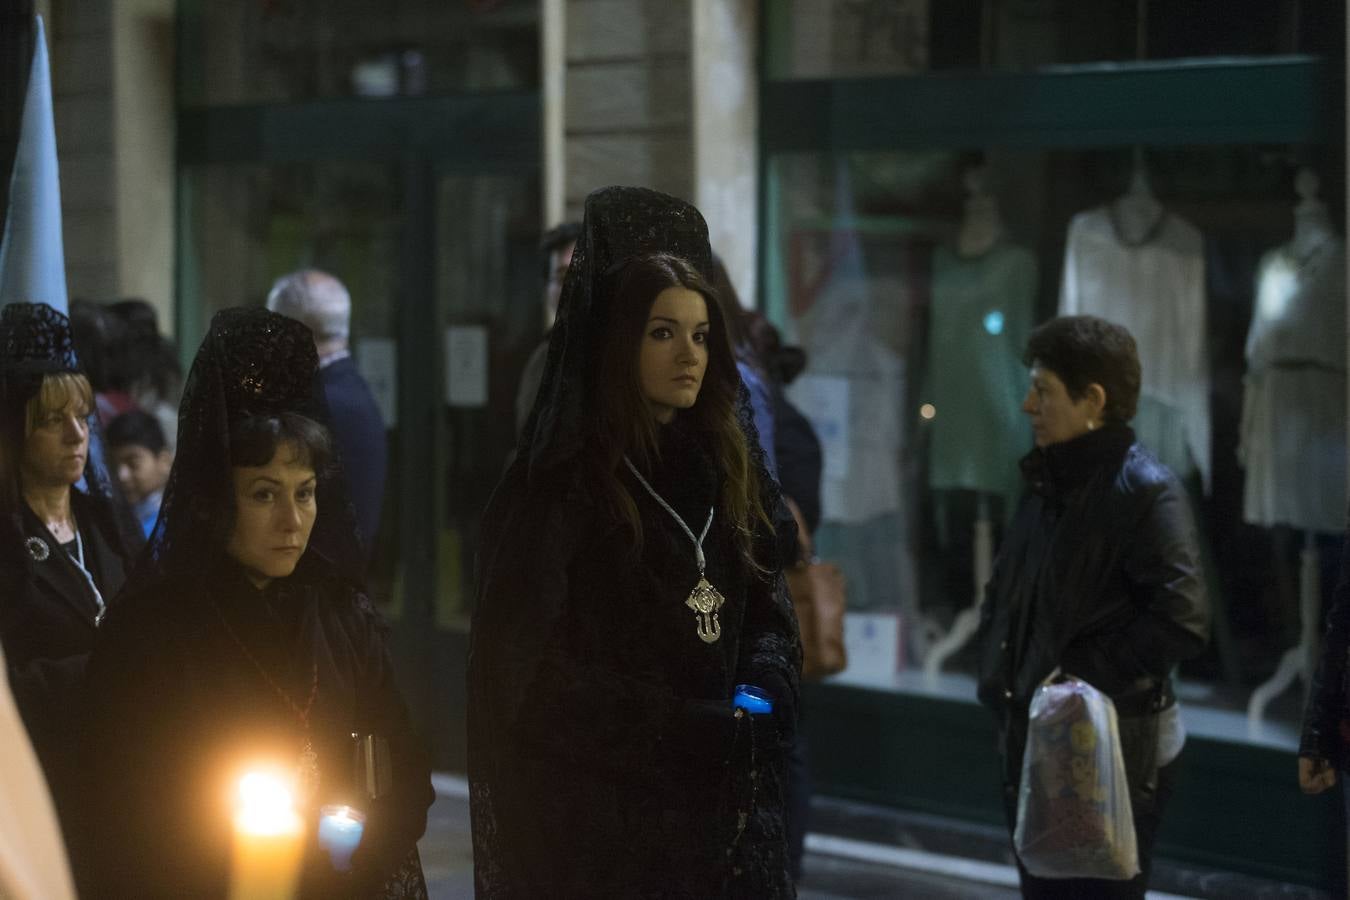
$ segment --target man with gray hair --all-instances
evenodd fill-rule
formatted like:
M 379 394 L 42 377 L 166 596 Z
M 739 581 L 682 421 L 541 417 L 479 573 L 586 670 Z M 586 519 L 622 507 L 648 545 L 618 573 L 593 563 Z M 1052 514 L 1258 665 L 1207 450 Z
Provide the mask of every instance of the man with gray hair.
M 303 269 L 283 276 L 275 282 L 266 300 L 268 309 L 304 323 L 313 333 L 320 364 L 320 377 L 328 404 L 333 435 L 349 486 L 359 529 L 368 554 L 372 551 L 379 526 L 386 474 L 387 454 L 385 427 L 370 387 L 357 368 L 348 348 L 351 307 L 350 295 L 342 283 L 330 274 L 314 269 Z

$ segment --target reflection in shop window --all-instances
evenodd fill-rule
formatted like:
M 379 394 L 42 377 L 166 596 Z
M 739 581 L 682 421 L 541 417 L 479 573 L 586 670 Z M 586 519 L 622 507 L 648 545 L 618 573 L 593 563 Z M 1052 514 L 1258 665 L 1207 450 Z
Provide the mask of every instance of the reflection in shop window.
M 1089 0 L 784 0 L 763 4 L 768 18 L 766 59 L 771 78 L 840 78 L 913 75 L 932 71 L 990 69 L 1020 72 L 1048 66 L 1178 59 L 1297 54 L 1344 55 L 1344 5 L 1334 0 L 1188 0 L 1184 3 Z M 1138 16 L 1142 8 L 1146 17 L 1141 30 Z
M 180 59 L 185 60 L 180 101 L 189 106 L 293 102 L 320 98 L 436 95 L 461 92 L 525 89 L 538 86 L 539 0 L 502 0 L 472 3 L 419 0 L 388 5 L 352 0 L 280 0 L 276 2 L 192 2 L 180 3 Z M 213 39 L 213 35 L 232 35 L 232 40 Z
M 1028 384 L 1021 353 L 1030 327 L 1058 313 L 1089 312 L 1126 324 L 1137 338 L 1144 371 L 1137 432 L 1184 480 L 1197 513 L 1217 625 L 1208 655 L 1182 668 L 1180 687 L 1191 725 L 1242 738 L 1253 695 L 1265 723 L 1249 733 L 1261 740 L 1292 747 L 1302 694 L 1273 676 L 1297 669 L 1306 621 L 1321 621 L 1347 505 L 1345 252 L 1338 198 L 1344 194 L 1343 161 L 1335 154 L 1244 145 L 1169 149 L 1054 151 L 1010 150 L 777 155 L 769 161 L 766 307 L 786 336 L 807 350 L 807 369 L 788 392 L 820 433 L 825 455 L 823 518 L 816 545 L 819 556 L 842 566 L 849 581 L 850 629 L 861 662 L 839 677 L 849 683 L 973 697 L 973 649 L 958 632 L 969 627 L 999 539 L 1023 492 L 1018 463 L 1032 445 L 1020 406 Z

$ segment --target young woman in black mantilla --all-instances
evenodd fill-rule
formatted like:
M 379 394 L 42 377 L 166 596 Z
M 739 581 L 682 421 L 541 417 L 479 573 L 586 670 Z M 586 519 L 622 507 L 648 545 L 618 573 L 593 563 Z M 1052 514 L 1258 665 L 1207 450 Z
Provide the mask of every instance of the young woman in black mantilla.
M 96 880 L 85 897 L 223 897 L 229 883 L 232 800 L 243 768 L 263 763 L 294 771 L 297 805 L 310 830 L 299 895 L 318 898 L 426 896 L 415 851 L 432 797 L 428 759 L 413 732 L 393 675 L 384 624 L 363 590 L 355 519 L 332 451 L 312 335 L 303 325 L 263 309 L 217 313 L 193 364 L 182 402 L 177 455 L 151 541 L 107 621 L 90 663 L 92 713 L 87 758 L 93 809 L 88 823 Z M 313 840 L 320 805 L 353 805 L 366 814 L 364 834 L 347 873 L 337 873 Z M 355 735 L 372 735 L 389 747 L 390 778 L 371 793 L 353 768 Z
M 17 303 L 0 309 L 0 629 L 13 693 L 48 780 L 66 830 L 80 802 L 78 744 L 85 699 L 85 667 L 108 602 L 122 586 L 130 549 L 137 541 L 132 520 L 116 499 L 106 470 L 91 450 L 93 392 L 76 359 L 68 317 L 46 304 Z
M 791 897 L 783 820 L 784 753 L 793 737 L 800 655 L 792 609 L 782 586 L 778 527 L 787 515 L 766 472 L 720 306 L 706 279 L 711 267 L 706 225 L 696 208 L 643 188 L 607 188 L 588 196 L 582 234 L 566 279 L 541 390 L 519 450 L 484 515 L 469 670 L 469 768 L 477 895 L 481 898 L 569 897 Z M 736 684 L 757 684 L 775 697 L 772 714 L 750 716 L 731 707 Z

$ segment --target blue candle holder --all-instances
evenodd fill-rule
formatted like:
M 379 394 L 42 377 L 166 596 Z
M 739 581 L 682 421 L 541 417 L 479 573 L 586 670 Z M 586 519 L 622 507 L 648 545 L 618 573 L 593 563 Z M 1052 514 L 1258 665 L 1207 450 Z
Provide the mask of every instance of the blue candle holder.
M 348 806 L 325 806 L 320 809 L 321 815 L 318 831 L 318 843 L 328 851 L 334 870 L 341 872 L 349 871 L 351 867 L 351 857 L 362 839 L 365 818 L 362 813 Z
M 736 686 L 732 704 L 734 708 L 740 708 L 751 714 L 767 714 L 773 711 L 773 698 L 771 694 L 755 685 L 741 684 Z

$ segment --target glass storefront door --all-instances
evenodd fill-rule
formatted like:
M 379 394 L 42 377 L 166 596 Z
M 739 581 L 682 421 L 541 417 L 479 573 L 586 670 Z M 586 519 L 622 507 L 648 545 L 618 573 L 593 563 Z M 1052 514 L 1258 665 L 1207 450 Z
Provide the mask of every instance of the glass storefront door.
M 400 237 L 408 225 L 402 209 L 398 167 L 388 164 L 342 161 L 315 163 L 200 165 L 183 167 L 179 184 L 179 333 L 184 363 L 188 363 L 215 312 L 228 307 L 263 305 L 274 279 L 297 268 L 316 268 L 336 275 L 352 296 L 351 351 L 379 402 L 392 450 L 406 437 L 398 418 L 397 341 Z M 379 535 L 373 554 L 373 586 L 376 596 L 394 600 L 395 558 L 401 524 L 396 513 L 399 484 L 389 481 Z
M 290 149 L 286 161 L 206 159 L 180 166 L 178 334 L 189 360 L 215 311 L 228 307 L 261 305 L 277 276 L 310 266 L 335 274 L 352 295 L 351 352 L 377 399 L 387 429 L 389 465 L 380 530 L 373 549 L 369 583 L 373 597 L 391 621 L 400 682 L 440 766 L 463 767 L 463 687 L 478 519 L 514 445 L 513 400 L 520 370 L 542 333 L 537 245 L 540 219 L 537 162 L 524 153 L 489 160 L 474 148 L 439 138 L 451 130 L 409 140 L 372 159 L 333 159 L 329 148 Z M 529 115 L 535 104 L 518 96 L 505 108 Z

